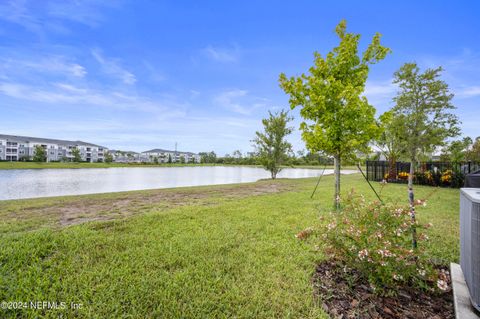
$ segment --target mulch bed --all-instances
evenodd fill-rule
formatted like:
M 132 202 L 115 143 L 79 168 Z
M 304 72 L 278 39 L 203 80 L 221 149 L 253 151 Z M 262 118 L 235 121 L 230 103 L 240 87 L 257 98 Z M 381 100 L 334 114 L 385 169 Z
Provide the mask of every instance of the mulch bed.
M 348 283 L 343 268 L 333 261 L 325 261 L 317 266 L 313 279 L 314 290 L 315 296 L 322 305 L 322 308 L 333 318 L 378 318 L 387 319 L 396 318 L 429 319 L 455 318 L 454 311 L 452 290 L 439 294 L 429 294 L 422 291 L 406 288 L 398 291 L 397 297 L 388 297 L 375 295 L 367 282 Z M 352 270 L 349 277 L 354 279 L 355 275 Z

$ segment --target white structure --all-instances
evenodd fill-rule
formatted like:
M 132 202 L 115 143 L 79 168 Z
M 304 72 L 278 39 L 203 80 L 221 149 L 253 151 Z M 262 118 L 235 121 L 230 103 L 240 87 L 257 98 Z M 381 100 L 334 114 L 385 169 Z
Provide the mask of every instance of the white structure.
M 104 162 L 104 156 L 108 151 L 107 147 L 80 141 L 74 141 L 51 139 L 31 137 L 7 135 L 0 135 L 0 160 L 7 161 L 13 161 L 30 160 L 34 158 L 36 146 L 41 146 L 45 151 L 47 162 L 58 161 L 72 161 L 74 157 L 72 152 L 75 148 L 79 149 L 81 160 L 87 162 Z
M 109 150 L 109 152 L 112 156 L 114 162 L 121 163 L 144 163 L 148 162 L 148 158 L 140 153 L 135 152 L 131 151 L 111 150 Z
M 159 149 L 154 149 L 140 153 L 150 162 L 155 162 L 155 158 L 159 163 L 177 163 L 181 162 L 190 163 L 200 163 L 201 159 L 200 155 L 195 153 L 189 152 L 184 152 L 174 151 Z M 182 160 L 183 157 L 183 162 Z

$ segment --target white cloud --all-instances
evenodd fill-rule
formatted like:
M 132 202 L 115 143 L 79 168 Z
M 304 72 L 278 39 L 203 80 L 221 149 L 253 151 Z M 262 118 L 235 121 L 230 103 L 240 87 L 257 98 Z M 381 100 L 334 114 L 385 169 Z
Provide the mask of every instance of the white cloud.
M 480 86 L 471 86 L 467 87 L 461 88 L 456 91 L 456 96 L 459 97 L 467 98 L 480 96 Z
M 370 104 L 374 105 L 378 109 L 382 109 L 380 110 L 386 109 L 392 103 L 392 99 L 395 95 L 397 91 L 397 87 L 393 84 L 391 80 L 386 81 L 369 81 L 367 82 L 364 94 L 367 98 Z
M 65 57 L 61 56 L 42 56 L 44 57 L 31 58 L 27 60 L 6 58 L 1 59 L 2 64 L 0 68 L 14 76 L 24 72 L 29 73 L 32 71 L 40 72 L 43 76 L 45 73 L 54 74 L 59 74 L 67 76 L 71 76 L 81 78 L 87 74 L 86 68 L 81 65 L 70 61 Z
M 248 91 L 239 89 L 230 89 L 222 92 L 214 96 L 213 100 L 215 104 L 220 106 L 235 113 L 243 115 L 251 115 L 255 109 L 268 107 L 266 103 L 269 100 L 262 98 L 248 95 Z
M 219 94 L 214 97 L 214 102 L 219 105 L 232 111 L 241 114 L 246 115 L 250 114 L 250 110 L 247 107 L 243 106 L 233 100 L 238 98 L 243 97 L 247 95 L 247 91 L 243 90 L 236 89 L 234 90 L 226 91 Z
M 152 113 L 159 117 L 180 116 L 184 115 L 184 111 L 185 105 L 172 100 L 173 99 L 156 100 L 146 97 L 135 95 L 128 95 L 127 93 L 112 91 L 105 92 L 85 87 L 76 87 L 67 83 L 55 83 L 49 86 L 38 86 L 7 82 L 0 82 L 0 94 L 16 99 L 56 105 L 80 105 L 83 107 L 99 106 L 113 109 L 130 110 Z
M 389 96 L 395 93 L 396 91 L 396 87 L 389 81 L 390 82 L 385 82 L 379 83 L 371 82 L 367 83 L 365 90 L 365 94 L 368 96 Z
M 104 20 L 103 9 L 118 7 L 121 1 L 109 1 L 91 0 L 75 1 L 53 0 L 45 0 L 40 2 L 35 0 L 12 0 L 0 2 L 0 19 L 12 23 L 19 25 L 29 31 L 37 34 L 43 37 L 47 31 L 52 31 L 56 33 L 68 33 L 69 29 L 63 22 L 67 21 L 79 23 L 91 27 L 96 27 Z
M 102 67 L 102 69 L 105 73 L 120 79 L 123 83 L 130 85 L 134 84 L 137 80 L 134 74 L 123 68 L 119 65 L 119 61 L 116 59 L 108 59 L 104 57 L 102 53 L 97 49 L 92 50 L 92 54 L 97 61 Z
M 232 48 L 226 48 L 214 47 L 210 45 L 208 46 L 202 50 L 203 54 L 207 56 L 209 58 L 215 61 L 225 63 L 237 62 L 239 60 L 240 56 L 240 50 L 238 46 L 236 45 Z

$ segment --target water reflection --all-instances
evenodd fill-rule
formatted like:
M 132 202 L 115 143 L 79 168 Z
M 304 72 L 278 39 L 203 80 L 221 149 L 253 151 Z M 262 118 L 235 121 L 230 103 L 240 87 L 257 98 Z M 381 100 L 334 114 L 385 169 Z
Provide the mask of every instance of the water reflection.
M 39 169 L 17 170 L 0 170 L 0 200 L 55 196 L 100 193 L 160 188 L 239 183 L 251 182 L 270 177 L 269 173 L 261 168 L 234 166 L 200 166 L 196 167 L 136 167 L 93 169 Z M 302 178 L 319 176 L 321 169 L 307 169 L 289 168 L 283 170 L 277 177 L 282 178 Z M 325 174 L 332 174 L 333 170 L 326 169 Z M 352 173 L 356 171 L 342 171 L 342 173 Z

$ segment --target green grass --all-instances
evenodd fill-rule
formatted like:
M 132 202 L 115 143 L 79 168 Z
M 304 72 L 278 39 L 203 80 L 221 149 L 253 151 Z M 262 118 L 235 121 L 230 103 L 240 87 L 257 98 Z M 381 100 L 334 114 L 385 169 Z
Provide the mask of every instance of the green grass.
M 307 318 L 325 317 L 318 302 L 314 300 L 311 282 L 315 264 L 325 256 L 313 246 L 320 244 L 314 236 L 302 243 L 293 236 L 304 228 L 317 224 L 318 217 L 331 209 L 333 193 L 333 176 L 325 176 L 322 181 L 313 200 L 309 198 L 317 179 L 262 181 L 249 184 L 132 192 L 0 202 L 0 301 L 52 301 L 84 304 L 81 310 L 0 310 L 0 318 L 57 318 L 61 313 L 70 318 L 202 318 L 207 317 L 270 318 L 274 317 Z M 458 235 L 458 190 L 416 187 L 417 198 L 429 197 L 427 206 L 418 208 L 418 219 L 435 224 L 429 231 L 431 241 L 426 247 L 432 257 L 446 262 L 459 260 Z M 91 204 L 98 208 L 97 214 L 111 220 L 61 226 L 62 215 L 75 208 L 79 215 L 91 216 L 87 209 Z M 342 176 L 344 191 L 353 187 L 369 199 L 375 198 L 360 175 Z M 382 191 L 382 197 L 388 201 L 405 202 L 407 194 L 405 185 L 388 184 Z M 280 192 L 265 192 L 275 186 Z

